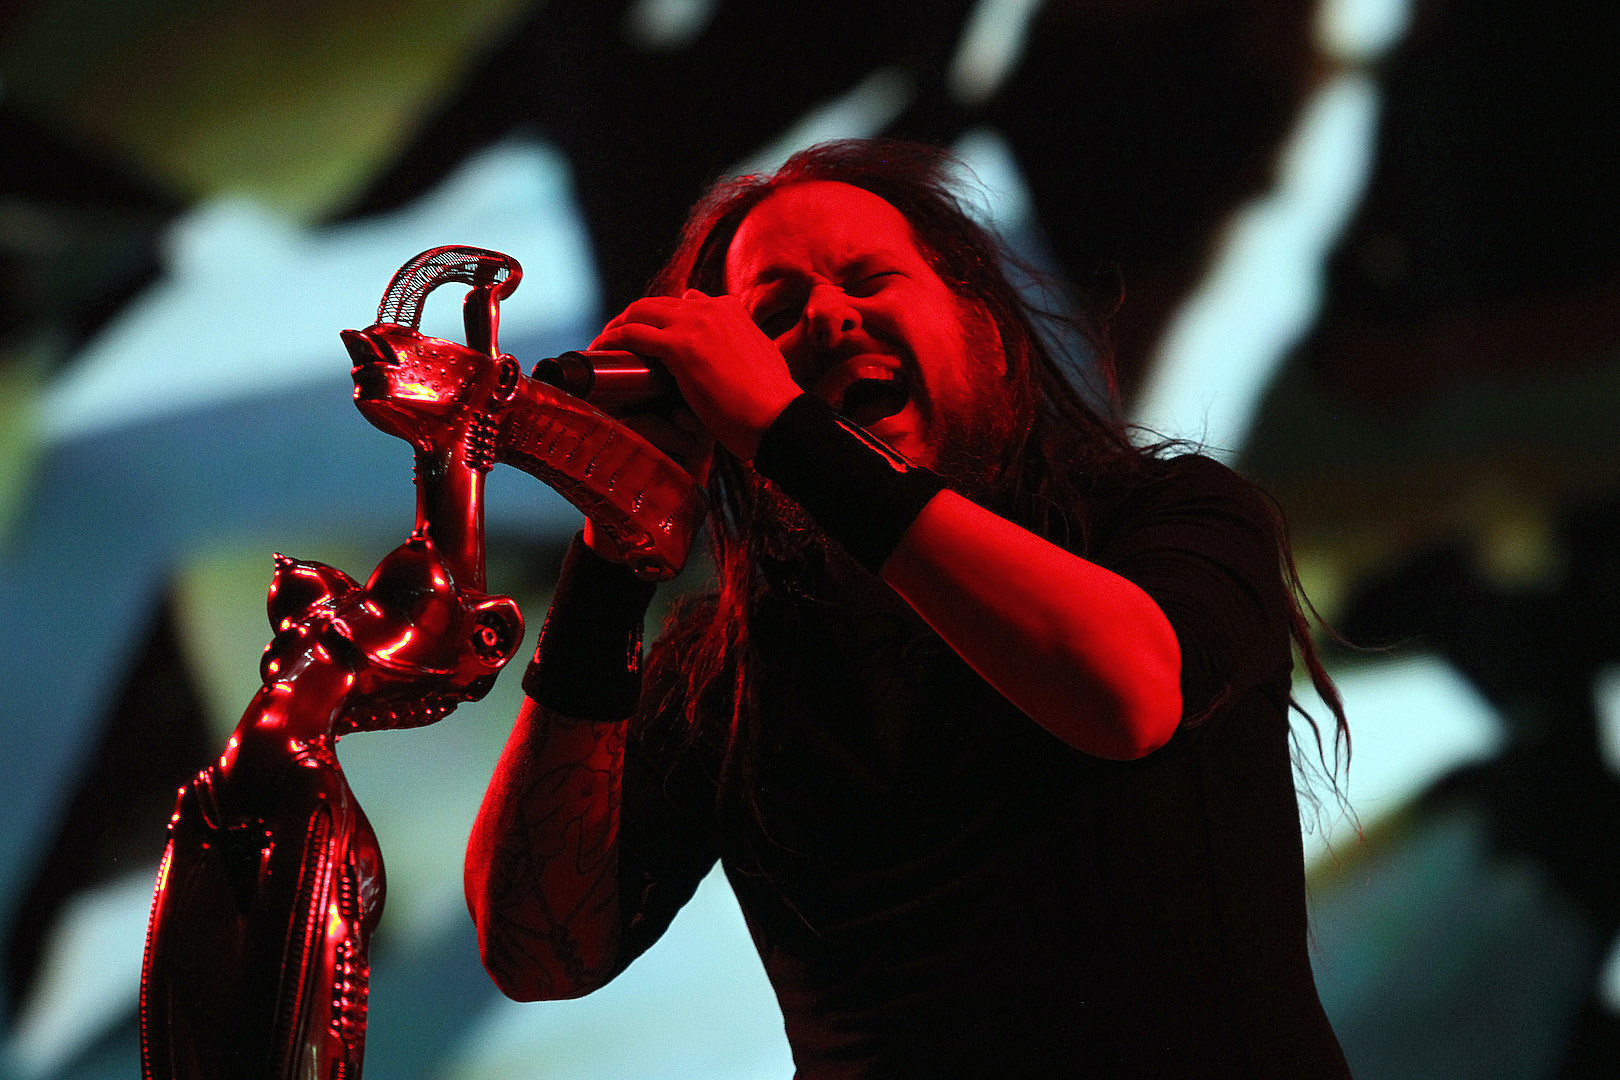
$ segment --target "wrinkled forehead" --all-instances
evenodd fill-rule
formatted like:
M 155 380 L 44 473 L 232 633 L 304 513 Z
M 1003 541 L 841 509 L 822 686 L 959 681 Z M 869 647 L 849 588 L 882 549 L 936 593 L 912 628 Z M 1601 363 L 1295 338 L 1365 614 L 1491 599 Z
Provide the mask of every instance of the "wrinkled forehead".
M 791 184 L 770 194 L 743 219 L 728 246 L 725 264 L 725 285 L 732 292 L 786 272 L 806 268 L 824 269 L 872 255 L 921 259 L 926 262 L 909 221 L 892 204 L 866 189 L 838 181 L 815 180 Z

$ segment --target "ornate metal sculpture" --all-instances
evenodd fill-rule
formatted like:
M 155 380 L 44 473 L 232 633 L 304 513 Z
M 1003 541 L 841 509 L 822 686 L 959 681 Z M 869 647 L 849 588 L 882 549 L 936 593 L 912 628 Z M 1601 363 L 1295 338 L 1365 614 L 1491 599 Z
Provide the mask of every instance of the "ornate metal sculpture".
M 359 1080 L 364 1046 L 369 967 L 366 947 L 384 904 L 384 873 L 379 845 L 334 756 L 337 739 L 348 732 L 424 725 L 485 694 L 522 641 L 522 616 L 511 599 L 484 593 L 483 478 L 496 461 L 506 461 L 546 481 L 601 524 L 647 577 L 667 577 L 679 569 L 702 517 L 702 495 L 681 468 L 608 415 L 526 375 L 496 345 L 499 305 L 522 279 L 517 262 L 497 252 L 451 246 L 427 251 L 401 268 L 387 289 L 374 326 L 341 334 L 354 360 L 355 404 L 371 423 L 411 443 L 416 453 L 417 513 L 410 539 L 383 559 L 364 585 L 333 568 L 277 556 L 267 609 L 275 633 L 261 664 L 262 684 L 220 757 L 180 791 L 157 881 L 141 981 L 142 1074 L 151 1080 Z M 450 281 L 471 286 L 463 305 L 467 345 L 424 336 L 417 331 L 423 301 L 431 290 Z

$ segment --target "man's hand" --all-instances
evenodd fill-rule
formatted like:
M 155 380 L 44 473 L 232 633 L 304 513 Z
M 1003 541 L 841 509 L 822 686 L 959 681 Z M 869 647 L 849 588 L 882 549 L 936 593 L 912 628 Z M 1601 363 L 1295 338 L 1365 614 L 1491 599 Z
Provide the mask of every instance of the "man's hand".
M 778 348 L 757 328 L 740 302 L 733 296 L 712 297 L 691 288 L 680 297 L 647 297 L 636 301 L 610 322 L 590 347 L 594 349 L 623 349 L 663 363 L 674 377 L 688 406 L 708 432 L 740 458 L 751 461 L 764 430 L 802 390 L 794 381 Z

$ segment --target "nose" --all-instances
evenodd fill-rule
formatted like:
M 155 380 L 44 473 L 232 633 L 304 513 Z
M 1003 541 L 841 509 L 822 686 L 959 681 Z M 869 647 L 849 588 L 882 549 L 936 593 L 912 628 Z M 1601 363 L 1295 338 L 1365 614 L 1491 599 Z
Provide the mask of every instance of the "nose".
M 822 347 L 830 346 L 841 335 L 859 328 L 861 324 L 860 314 L 851 297 L 842 290 L 831 284 L 819 283 L 812 289 L 806 301 L 803 317 L 808 335 L 815 344 Z

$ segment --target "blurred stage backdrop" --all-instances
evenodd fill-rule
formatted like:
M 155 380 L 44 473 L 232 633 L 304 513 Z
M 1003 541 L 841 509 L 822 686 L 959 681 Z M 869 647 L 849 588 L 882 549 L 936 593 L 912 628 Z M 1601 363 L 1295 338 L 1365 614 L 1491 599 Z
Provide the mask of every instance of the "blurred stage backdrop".
M 689 201 L 717 173 L 771 167 L 792 149 L 827 137 L 895 132 L 955 145 L 987 190 L 981 209 L 1031 258 L 1083 294 L 1125 296 L 1113 322 L 1131 414 L 1156 430 L 1195 439 L 1271 488 L 1292 517 L 1298 561 L 1321 612 L 1372 651 L 1332 653 L 1356 735 L 1348 791 L 1362 830 L 1330 798 L 1305 815 L 1320 989 L 1360 1079 L 1620 1076 L 1620 619 L 1620 72 L 1616 6 L 1587 0 L 623 0 L 141 0 L 18 0 L 0 4 L 0 567 L 0 1073 L 17 1080 L 129 1080 L 137 1075 L 136 999 L 145 920 L 174 788 L 218 751 L 256 686 L 272 550 L 365 574 L 410 528 L 411 453 L 354 412 L 339 329 L 368 325 L 392 271 L 428 246 L 469 243 L 514 254 L 527 276 L 503 312 L 502 345 L 526 363 L 587 342 L 657 266 Z M 520 692 L 510 671 L 489 699 L 425 730 L 353 735 L 341 755 L 388 859 L 389 901 L 376 942 L 367 1074 L 380 1080 L 788 1077 L 778 1012 L 723 882 L 712 879 L 655 950 L 609 990 L 579 1002 L 521 1006 L 502 1000 L 481 971 L 459 884 L 463 841 Z M 516 595 L 536 630 L 575 512 L 527 476 L 498 469 L 489 487 L 490 589 Z M 427 331 L 460 338 L 455 304 L 429 305 Z

